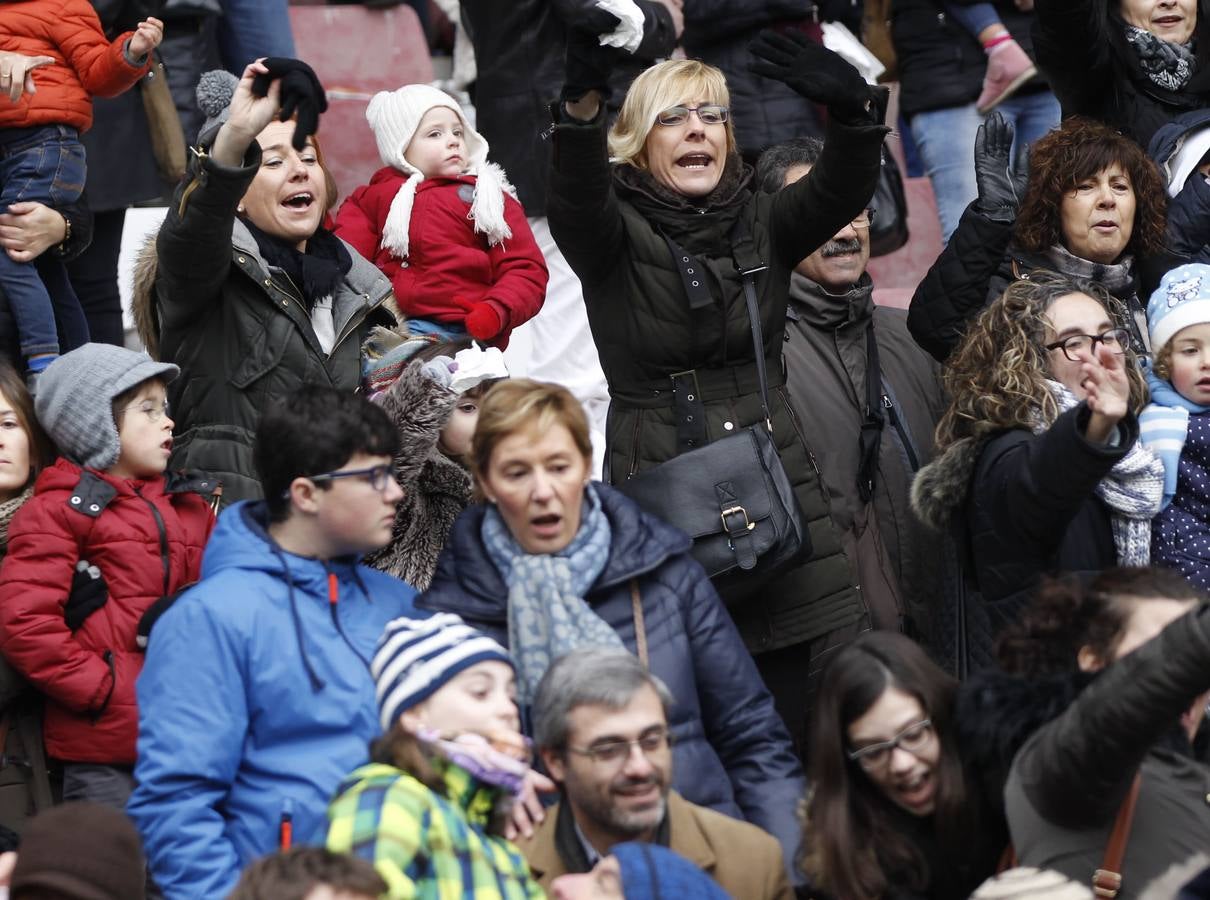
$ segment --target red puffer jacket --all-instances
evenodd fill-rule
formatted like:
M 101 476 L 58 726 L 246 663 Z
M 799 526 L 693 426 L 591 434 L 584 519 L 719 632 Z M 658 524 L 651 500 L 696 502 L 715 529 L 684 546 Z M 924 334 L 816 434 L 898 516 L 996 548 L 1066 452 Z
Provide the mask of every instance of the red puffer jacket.
M 462 324 L 473 305 L 489 301 L 504 321 L 502 330 L 490 343 L 503 349 L 512 330 L 538 313 L 544 301 L 549 271 L 520 204 L 506 193 L 504 215 L 513 237 L 490 247 L 485 237 L 474 232 L 474 222 L 468 217 L 476 179 L 472 176 L 424 179 L 417 187 L 410 220 L 408 259 L 400 260 L 379 244 L 391 204 L 407 176 L 389 166 L 376 171 L 369 184 L 359 187 L 345 200 L 337 214 L 335 232 L 390 278 L 399 307 L 409 317 Z
M 125 58 L 124 45 L 133 32 L 126 32 L 111 42 L 106 39 L 99 18 L 88 0 L 0 0 L 0 49 L 34 56 L 45 55 L 54 57 L 57 63 L 33 71 L 36 94 L 23 93 L 17 105 L 5 98 L 0 104 L 0 128 L 41 126 L 51 124 L 65 124 L 85 132 L 93 122 L 91 96 L 113 97 L 132 87 L 149 69 L 150 59 L 140 66 L 131 65 Z
M 55 758 L 76 762 L 128 764 L 135 762 L 138 722 L 134 684 L 144 661 L 135 639 L 139 619 L 154 601 L 198 580 L 203 549 L 215 520 L 203 493 L 213 490 L 213 480 L 172 474 L 155 481 L 124 480 L 82 468 L 62 458 L 38 476 L 33 497 L 18 511 L 10 527 L 8 553 L 0 569 L 0 652 L 48 698 L 44 729 L 48 753 Z M 63 615 L 77 562 L 83 559 L 99 568 L 108 586 L 108 600 L 72 634 Z

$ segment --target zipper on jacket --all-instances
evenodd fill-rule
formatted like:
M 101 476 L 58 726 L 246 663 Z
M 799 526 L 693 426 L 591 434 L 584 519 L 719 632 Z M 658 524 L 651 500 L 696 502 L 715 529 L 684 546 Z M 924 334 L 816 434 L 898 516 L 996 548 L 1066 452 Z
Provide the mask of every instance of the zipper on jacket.
M 882 402 L 897 433 L 907 456 L 912 472 L 918 471 L 920 467 L 919 460 L 912 442 L 907 434 L 896 408 L 889 396 L 884 393 L 882 397 Z
M 111 679 L 111 684 L 103 702 L 99 708 L 91 714 L 91 720 L 94 725 L 105 712 L 111 700 L 116 687 L 116 670 L 113 652 L 107 648 L 102 654 L 102 658 L 108 668 Z
M 165 523 L 159 511 L 151 501 L 144 497 L 139 489 L 135 487 L 134 492 L 150 509 L 158 531 L 161 559 L 163 570 L 163 587 L 162 596 L 166 596 L 170 593 L 171 575 L 170 553 Z
M 374 311 L 381 307 L 392 294 L 392 292 L 388 290 L 376 301 L 365 308 L 359 316 L 356 315 L 352 317 L 334 343 L 330 355 L 331 356 L 346 338 Z
M 639 454 L 639 442 L 641 431 L 641 422 L 643 414 L 643 410 L 639 407 L 636 411 L 635 422 L 630 444 L 631 448 L 631 452 L 627 476 L 628 478 L 636 474 Z

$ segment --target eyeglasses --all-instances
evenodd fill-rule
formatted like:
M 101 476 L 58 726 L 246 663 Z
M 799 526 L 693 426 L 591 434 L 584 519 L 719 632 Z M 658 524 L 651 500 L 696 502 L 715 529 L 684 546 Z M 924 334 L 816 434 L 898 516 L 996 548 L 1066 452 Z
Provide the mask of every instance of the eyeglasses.
M 1066 358 L 1073 362 L 1081 362 L 1095 353 L 1097 344 L 1102 344 L 1116 355 L 1124 355 L 1130 339 L 1129 331 L 1124 328 L 1114 328 L 1097 335 L 1079 334 L 1045 345 L 1047 352 L 1061 348 Z
M 873 207 L 865 209 L 857 216 L 850 223 L 853 228 L 857 229 L 870 227 L 874 219 L 876 211 Z
M 372 488 L 381 493 L 393 480 L 393 466 L 384 464 L 367 468 L 337 471 L 308 476 L 309 480 L 317 483 L 344 478 L 363 478 L 368 481 Z
M 657 114 L 656 120 L 658 124 L 665 126 L 680 126 L 687 122 L 691 113 L 696 113 L 700 122 L 704 125 L 714 125 L 727 123 L 729 116 L 729 111 L 727 107 L 715 104 L 704 104 L 696 107 L 680 106 L 673 106 Z
M 875 771 L 885 768 L 889 763 L 894 749 L 899 748 L 917 756 L 928 746 L 935 734 L 930 719 L 925 719 L 906 728 L 889 740 L 868 745 L 848 754 L 850 759 L 857 762 L 865 771 Z
M 644 755 L 648 757 L 655 753 L 663 751 L 672 745 L 672 735 L 663 729 L 646 733 L 634 740 L 609 740 L 584 748 L 568 747 L 567 749 L 576 754 L 590 757 L 594 763 L 604 766 L 620 766 L 630 755 L 634 746 L 638 746 Z
M 152 423 L 158 422 L 163 418 L 169 415 L 169 404 L 167 400 L 161 404 L 157 405 L 149 401 L 146 401 L 140 404 L 123 408 L 118 412 L 123 412 L 133 410 L 137 410 L 145 414 Z

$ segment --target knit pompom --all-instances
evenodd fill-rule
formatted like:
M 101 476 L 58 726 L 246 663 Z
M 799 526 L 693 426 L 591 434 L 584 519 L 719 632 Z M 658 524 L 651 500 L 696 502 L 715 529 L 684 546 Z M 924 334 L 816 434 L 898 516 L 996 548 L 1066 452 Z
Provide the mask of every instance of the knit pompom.
M 202 74 L 196 89 L 196 96 L 199 108 L 207 118 L 217 118 L 230 103 L 239 81 L 232 73 L 223 70 L 211 70 Z

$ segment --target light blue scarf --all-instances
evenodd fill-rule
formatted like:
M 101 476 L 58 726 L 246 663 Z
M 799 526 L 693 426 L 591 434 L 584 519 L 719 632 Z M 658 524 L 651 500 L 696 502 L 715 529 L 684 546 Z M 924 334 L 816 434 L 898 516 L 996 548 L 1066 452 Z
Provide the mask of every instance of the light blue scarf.
M 510 651 L 516 663 L 519 704 L 531 704 L 540 679 L 555 660 L 569 652 L 589 646 L 626 650 L 618 634 L 582 599 L 606 566 L 611 545 L 611 529 L 594 486 L 588 485 L 585 490 L 580 529 L 569 545 L 555 554 L 531 555 L 521 548 L 494 507 L 489 508 L 480 529 L 487 553 L 508 587 L 508 635 Z
M 1151 401 L 1139 417 L 1140 431 L 1140 441 L 1159 457 L 1164 467 L 1164 484 L 1161 510 L 1168 507 L 1176 493 L 1180 456 L 1187 438 L 1190 414 L 1198 414 L 1210 411 L 1210 407 L 1198 405 L 1188 400 L 1175 390 L 1170 382 L 1159 378 L 1148 363 L 1145 370 Z

